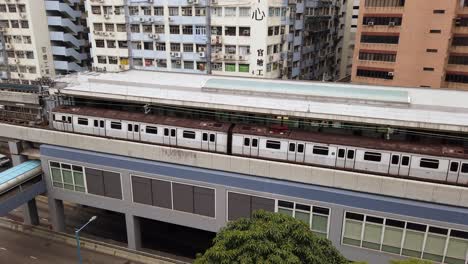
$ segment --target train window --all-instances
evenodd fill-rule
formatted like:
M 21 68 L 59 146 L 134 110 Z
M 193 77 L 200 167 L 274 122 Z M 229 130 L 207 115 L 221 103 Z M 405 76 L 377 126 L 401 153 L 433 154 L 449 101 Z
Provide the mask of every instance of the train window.
M 210 134 L 210 142 L 215 142 L 215 134 Z
M 97 123 L 99 123 L 98 120 L 94 120 L 94 127 L 98 127 L 99 124 Z
M 104 128 L 105 124 L 105 123 L 102 119 L 100 122 L 100 127 L 103 128 Z
M 289 151 L 291 152 L 295 152 L 295 150 L 296 144 L 294 143 L 289 143 Z
M 364 160 L 368 161 L 379 162 L 381 161 L 381 157 L 382 158 L 380 153 L 370 152 L 365 152 L 364 155 Z
M 422 158 L 420 161 L 420 167 L 424 168 L 437 169 L 439 168 L 439 161 L 434 159 L 428 159 Z
M 171 137 L 175 137 L 176 135 L 176 130 L 175 129 L 171 129 Z
M 345 149 L 339 149 L 338 152 L 338 157 L 340 158 L 344 158 L 345 156 Z
M 132 124 L 128 124 L 128 131 L 131 132 L 133 131 L 133 127 Z
M 322 155 L 328 155 L 329 151 L 329 148 L 327 147 L 318 146 L 314 146 L 313 149 L 313 154 Z
M 146 127 L 146 133 L 149 134 L 157 134 L 158 130 L 157 131 L 157 127 L 147 126 Z
M 208 134 L 207 133 L 203 133 L 202 136 L 202 140 L 204 141 L 208 141 Z
M 56 117 L 54 113 L 52 116 L 54 121 L 56 121 Z
M 252 139 L 252 147 L 258 147 L 258 139 Z
M 402 159 L 401 165 L 404 166 L 408 166 L 409 164 L 410 159 L 409 156 L 403 156 Z
M 244 146 L 250 146 L 250 138 L 244 138 Z
M 353 150 L 348 150 L 347 157 L 347 159 L 354 159 L 354 155 L 355 151 Z
M 64 116 L 62 116 L 62 121 L 65 122 L 66 121 L 66 117 Z
M 88 124 L 88 119 L 86 118 L 78 118 L 77 122 L 79 125 L 83 125 L 87 126 Z
M 134 132 L 139 132 L 139 125 L 134 125 Z
M 169 136 L 169 130 L 170 129 L 166 128 L 164 130 L 164 136 Z
M 399 165 L 399 155 L 393 155 L 392 157 L 391 164 L 397 165 L 398 163 Z
M 281 143 L 279 141 L 275 141 L 267 140 L 266 144 L 266 148 L 273 149 L 280 149 L 281 147 Z
M 464 173 L 468 173 L 468 163 L 463 163 L 461 168 L 461 172 Z
M 119 122 L 111 122 L 111 129 L 121 130 L 122 128 L 122 124 Z
M 303 153 L 304 151 L 304 144 L 298 144 L 298 153 Z
M 459 164 L 458 162 L 451 162 L 450 167 L 450 172 L 458 172 Z
M 195 139 L 196 135 L 195 132 L 191 131 L 183 131 L 183 138 L 194 139 Z
M 72 118 L 70 117 L 68 117 L 68 123 L 72 123 Z

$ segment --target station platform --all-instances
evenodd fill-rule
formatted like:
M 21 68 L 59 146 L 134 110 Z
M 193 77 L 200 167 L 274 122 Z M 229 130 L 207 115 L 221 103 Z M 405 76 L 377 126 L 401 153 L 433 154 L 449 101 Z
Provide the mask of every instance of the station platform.
M 32 161 L 27 161 L 19 165 L 0 173 L 0 216 L 4 216 L 11 211 L 33 199 L 38 195 L 46 192 L 46 188 L 45 183 L 42 178 L 42 171 L 41 162 L 38 160 L 30 160 Z

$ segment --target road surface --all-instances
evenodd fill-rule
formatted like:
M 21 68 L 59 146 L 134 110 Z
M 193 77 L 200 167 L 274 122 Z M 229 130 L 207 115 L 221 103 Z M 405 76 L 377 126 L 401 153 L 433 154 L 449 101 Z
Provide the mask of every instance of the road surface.
M 32 236 L 18 232 L 2 228 L 0 228 L 0 263 L 17 264 L 56 264 L 73 263 L 77 262 L 76 247 L 71 246 L 45 239 Z M 136 263 L 123 259 L 86 250 L 82 250 L 83 263 L 94 264 L 127 264 Z

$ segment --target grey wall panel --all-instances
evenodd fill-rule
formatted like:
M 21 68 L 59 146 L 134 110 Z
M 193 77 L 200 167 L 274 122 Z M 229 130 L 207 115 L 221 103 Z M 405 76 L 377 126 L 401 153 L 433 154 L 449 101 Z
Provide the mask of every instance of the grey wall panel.
M 174 210 L 177 210 L 185 212 L 193 213 L 194 208 L 193 207 L 193 186 L 185 185 L 184 184 L 172 183 L 173 193 L 173 198 Z
M 194 213 L 211 217 L 215 217 L 215 191 L 212 189 L 204 188 L 195 186 L 194 189 Z
M 250 218 L 251 210 L 251 200 L 250 196 L 236 193 L 228 193 L 228 220 L 235 220 L 239 218 Z
M 104 186 L 104 190 L 105 196 L 118 199 L 122 199 L 122 190 L 121 183 L 120 174 L 112 172 L 104 171 L 103 170 Z
M 172 209 L 171 187 L 171 183 L 167 181 L 153 180 L 151 180 L 152 189 L 153 205 L 155 206 Z
M 86 176 L 86 180 L 88 193 L 94 194 L 97 195 L 104 195 L 104 181 L 102 173 L 102 171 L 93 169 L 85 168 Z
M 150 179 L 132 176 L 132 186 L 133 198 L 134 202 L 152 205 L 151 183 Z
M 275 206 L 275 200 L 271 199 L 264 198 L 255 196 L 252 196 L 251 199 L 251 207 L 252 213 L 257 210 L 258 210 L 262 209 L 267 211 L 274 212 Z

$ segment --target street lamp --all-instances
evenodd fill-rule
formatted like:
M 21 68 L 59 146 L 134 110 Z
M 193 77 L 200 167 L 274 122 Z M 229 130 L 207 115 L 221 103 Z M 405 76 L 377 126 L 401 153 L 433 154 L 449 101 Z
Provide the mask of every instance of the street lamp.
M 77 243 L 77 253 L 79 261 L 79 264 L 82 264 L 82 258 L 80 250 L 80 241 L 79 232 L 83 229 L 89 224 L 93 221 L 96 220 L 97 216 L 92 216 L 88 221 L 88 222 L 84 224 L 81 228 L 75 230 L 75 234 Z

